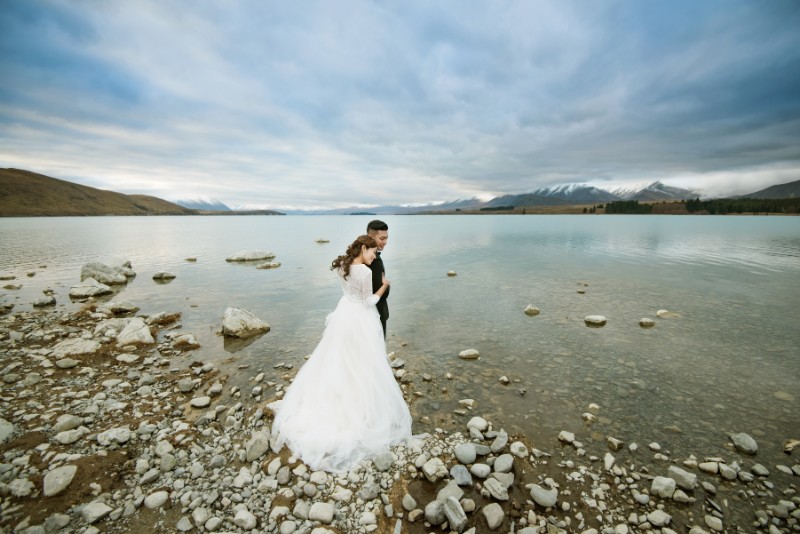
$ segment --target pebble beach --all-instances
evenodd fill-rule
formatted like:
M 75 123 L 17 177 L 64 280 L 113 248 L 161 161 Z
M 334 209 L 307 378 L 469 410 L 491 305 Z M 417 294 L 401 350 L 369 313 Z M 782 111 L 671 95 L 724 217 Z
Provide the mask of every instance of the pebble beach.
M 542 436 L 511 434 L 468 399 L 463 399 L 450 427 L 430 428 L 428 415 L 414 409 L 423 383 L 446 393 L 453 373 L 431 376 L 399 348 L 389 359 L 415 418 L 414 439 L 345 473 L 312 472 L 285 449 L 275 450 L 269 404 L 281 397 L 298 368 L 277 358 L 256 366 L 218 366 L 198 359 L 196 337 L 182 328 L 180 313 L 169 310 L 143 316 L 134 304 L 102 298 L 104 283 L 87 278 L 70 293 L 84 304 L 75 311 L 59 310 L 45 288 L 33 311 L 19 311 L 4 305 L 0 326 L 0 531 L 34 534 L 56 532 L 163 532 L 380 533 L 479 532 L 621 534 L 629 532 L 800 532 L 798 436 L 785 436 L 779 445 L 785 451 L 782 463 L 760 459 L 758 441 L 743 431 L 718 437 L 728 453 L 709 455 L 700 450 L 682 457 L 644 435 L 623 440 L 602 430 L 603 406 L 591 402 L 579 416 L 585 421 L 585 431 Z M 254 317 L 237 317 L 247 328 L 268 329 Z M 125 277 L 136 276 L 129 265 L 110 269 Z M 279 381 L 265 378 L 266 368 L 283 370 Z M 247 388 L 232 385 L 246 376 Z

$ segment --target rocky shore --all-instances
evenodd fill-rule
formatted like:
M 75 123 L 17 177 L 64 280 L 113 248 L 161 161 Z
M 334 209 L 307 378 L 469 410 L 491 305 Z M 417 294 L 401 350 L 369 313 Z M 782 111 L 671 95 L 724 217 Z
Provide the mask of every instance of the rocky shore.
M 180 314 L 168 311 L 144 316 L 131 303 L 95 301 L 90 295 L 81 309 L 69 312 L 44 305 L 31 312 L 5 308 L 0 325 L 0 531 L 33 534 L 56 532 L 163 532 L 378 533 L 479 532 L 622 534 L 629 532 L 800 532 L 800 468 L 790 440 L 784 463 L 759 463 L 758 442 L 744 432 L 719 438 L 729 444 L 727 455 L 710 457 L 701 453 L 681 458 L 643 436 L 640 444 L 592 431 L 591 423 L 602 415 L 602 407 L 592 404 L 585 408 L 586 436 L 564 431 L 552 436 L 509 435 L 498 421 L 487 421 L 467 398 L 459 407 L 460 426 L 433 429 L 347 473 L 312 472 L 285 449 L 275 449 L 268 404 L 281 396 L 297 368 L 276 358 L 263 366 L 285 371 L 279 380 L 269 381 L 262 369 L 222 369 L 194 358 L 198 345 L 193 335 L 181 329 Z M 416 378 L 445 384 L 452 376 L 431 377 L 397 356 L 392 365 L 409 402 L 414 403 Z M 249 390 L 227 385 L 233 373 L 249 374 Z M 98 288 L 104 282 L 96 280 L 81 287 Z

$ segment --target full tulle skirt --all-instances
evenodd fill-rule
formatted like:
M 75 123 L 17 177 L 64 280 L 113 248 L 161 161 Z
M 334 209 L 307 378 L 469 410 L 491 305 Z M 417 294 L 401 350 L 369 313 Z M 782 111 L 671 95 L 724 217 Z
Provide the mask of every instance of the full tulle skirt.
M 364 459 L 386 452 L 391 445 L 403 443 L 411 436 L 411 418 L 408 407 L 396 382 L 387 358 L 384 337 L 377 310 L 372 306 L 345 298 L 341 298 L 337 307 L 326 319 L 326 326 L 321 340 L 290 386 L 283 400 L 276 403 L 273 430 L 279 445 L 287 445 L 293 453 L 314 470 L 347 471 Z

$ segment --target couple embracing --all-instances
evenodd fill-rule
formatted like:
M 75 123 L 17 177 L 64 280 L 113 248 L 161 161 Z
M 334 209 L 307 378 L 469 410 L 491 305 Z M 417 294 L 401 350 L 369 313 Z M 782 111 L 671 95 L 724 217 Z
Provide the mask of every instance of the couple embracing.
M 390 287 L 380 255 L 388 239 L 388 224 L 375 220 L 368 224 L 366 235 L 359 236 L 344 253 L 333 260 L 330 268 L 337 273 L 343 292 L 336 309 L 327 316 L 321 340 L 290 386 L 283 400 L 276 403 L 273 430 L 281 447 L 285 443 L 294 455 L 315 470 L 347 471 L 363 460 L 388 451 L 389 446 L 403 443 L 411 437 L 411 418 L 408 407 L 396 382 L 386 355 L 385 333 L 388 314 L 387 299 Z

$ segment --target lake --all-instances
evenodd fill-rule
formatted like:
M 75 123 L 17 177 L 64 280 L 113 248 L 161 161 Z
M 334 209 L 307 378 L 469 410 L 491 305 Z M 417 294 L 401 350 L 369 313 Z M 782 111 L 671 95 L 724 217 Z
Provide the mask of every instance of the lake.
M 469 417 L 455 414 L 460 399 L 475 399 L 478 413 L 549 448 L 559 430 L 573 431 L 587 443 L 610 436 L 644 445 L 655 440 L 677 457 L 729 454 L 727 434 L 746 431 L 760 443 L 759 462 L 779 462 L 784 439 L 800 437 L 800 217 L 623 216 L 592 215 L 466 216 L 388 216 L 390 239 L 383 257 L 391 287 L 388 350 L 403 358 L 413 375 L 415 433 L 438 427 L 461 428 Z M 173 365 L 212 361 L 231 375 L 228 383 L 248 389 L 248 380 L 260 371 L 277 381 L 286 371 L 273 369 L 279 362 L 300 366 L 320 337 L 325 317 L 335 306 L 341 291 L 329 264 L 366 226 L 370 216 L 210 216 L 196 217 L 0 218 L 0 271 L 15 274 L 21 290 L 2 290 L 0 301 L 15 303 L 15 311 L 28 309 L 44 288 L 54 288 L 59 306 L 71 311 L 81 305 L 68 300 L 69 287 L 79 282 L 81 265 L 92 260 L 117 265 L 129 259 L 138 276 L 113 298 L 133 302 L 145 313 L 181 311 L 183 330 L 195 334 L 203 347 Z M 247 309 L 271 324 L 272 331 L 234 353 L 217 334 L 224 309 L 231 306 Z M 243 249 L 270 249 L 282 266 L 272 270 L 225 262 L 225 258 Z M 600 405 L 599 420 L 589 427 L 581 417 L 591 402 Z M 601 313 L 609 320 L 604 328 L 587 328 L 584 316 Z M 151 278 L 159 270 L 178 275 L 170 284 L 157 284 Z M 471 347 L 480 351 L 480 361 L 460 361 L 458 353 Z M 540 315 L 531 318 L 522 312 L 529 303 L 541 309 Z M 654 328 L 642 329 L 637 322 L 645 316 L 657 321 Z M 674 311 L 674 318 L 656 318 L 659 309 Z

